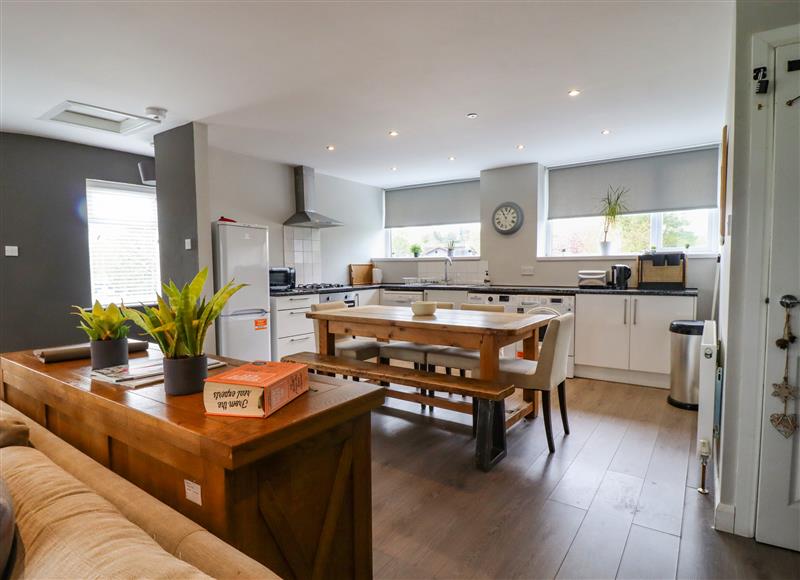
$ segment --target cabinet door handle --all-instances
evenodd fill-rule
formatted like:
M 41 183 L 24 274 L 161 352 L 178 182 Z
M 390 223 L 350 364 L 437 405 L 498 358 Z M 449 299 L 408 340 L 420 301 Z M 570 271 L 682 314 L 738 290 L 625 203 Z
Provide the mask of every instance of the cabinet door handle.
M 623 320 L 623 324 L 627 326 L 627 317 L 628 303 L 628 299 L 626 298 L 624 299 Z
M 305 315 L 307 311 L 303 310 L 304 311 L 293 311 L 289 312 L 289 315 Z
M 310 297 L 297 297 L 299 298 L 294 297 L 291 297 L 290 296 L 289 301 L 306 301 L 310 299 Z
M 635 298 L 634 297 L 633 302 L 633 325 L 636 325 L 637 323 L 638 300 L 639 299 Z
M 310 339 L 310 336 L 306 336 L 306 337 L 296 338 L 292 338 L 291 337 L 290 342 L 305 341 Z

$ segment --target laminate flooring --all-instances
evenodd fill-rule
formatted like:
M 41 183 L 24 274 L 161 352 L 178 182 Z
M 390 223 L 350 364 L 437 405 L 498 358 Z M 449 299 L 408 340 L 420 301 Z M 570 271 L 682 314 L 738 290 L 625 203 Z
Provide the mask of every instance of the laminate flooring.
M 800 554 L 712 530 L 713 498 L 697 493 L 699 465 L 693 453 L 697 414 L 667 405 L 665 390 L 583 379 L 568 380 L 567 395 L 571 434 L 565 437 L 557 408 L 553 414 L 557 453 L 548 455 L 542 417 L 517 424 L 508 433 L 508 456 L 488 474 L 474 468 L 474 440 L 471 436 L 471 417 L 439 409 L 422 412 L 419 405 L 392 400 L 373 414 L 373 539 L 375 578 L 722 578 L 800 578 Z

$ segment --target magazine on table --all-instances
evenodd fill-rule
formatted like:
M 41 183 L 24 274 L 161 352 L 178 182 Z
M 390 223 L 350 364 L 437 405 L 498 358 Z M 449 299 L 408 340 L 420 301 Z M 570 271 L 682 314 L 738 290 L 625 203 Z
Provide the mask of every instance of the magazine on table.
M 131 359 L 128 364 L 93 370 L 91 374 L 92 379 L 110 383 L 127 388 L 135 388 L 163 381 L 163 359 L 156 359 L 143 358 L 139 359 Z M 207 358 L 208 369 L 219 368 L 226 363 L 212 358 Z

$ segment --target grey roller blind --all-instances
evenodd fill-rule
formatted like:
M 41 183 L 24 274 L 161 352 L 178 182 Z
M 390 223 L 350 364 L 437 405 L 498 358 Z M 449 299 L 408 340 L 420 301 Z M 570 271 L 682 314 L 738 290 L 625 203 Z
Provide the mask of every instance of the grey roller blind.
M 610 186 L 624 186 L 630 190 L 626 198 L 626 204 L 630 213 L 638 213 L 710 208 L 717 207 L 718 167 L 718 147 L 560 168 L 549 169 L 548 217 L 551 219 L 599 215 L 599 201 Z
M 480 222 L 480 180 L 435 184 L 401 189 L 385 190 L 385 227 L 390 228 L 397 227 L 473 223 Z

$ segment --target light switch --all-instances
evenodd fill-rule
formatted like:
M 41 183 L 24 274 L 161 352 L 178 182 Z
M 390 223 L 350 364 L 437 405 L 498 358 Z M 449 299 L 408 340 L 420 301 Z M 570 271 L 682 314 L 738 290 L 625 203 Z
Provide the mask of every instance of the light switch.
M 192 248 L 192 242 L 191 238 L 186 238 L 184 241 L 185 250 L 191 250 Z
M 6 245 L 4 248 L 4 253 L 6 257 L 18 257 L 19 255 L 19 251 L 18 246 L 14 246 Z
M 529 265 L 527 266 L 522 266 L 521 269 L 521 275 L 524 276 L 533 276 L 534 274 L 534 266 Z

